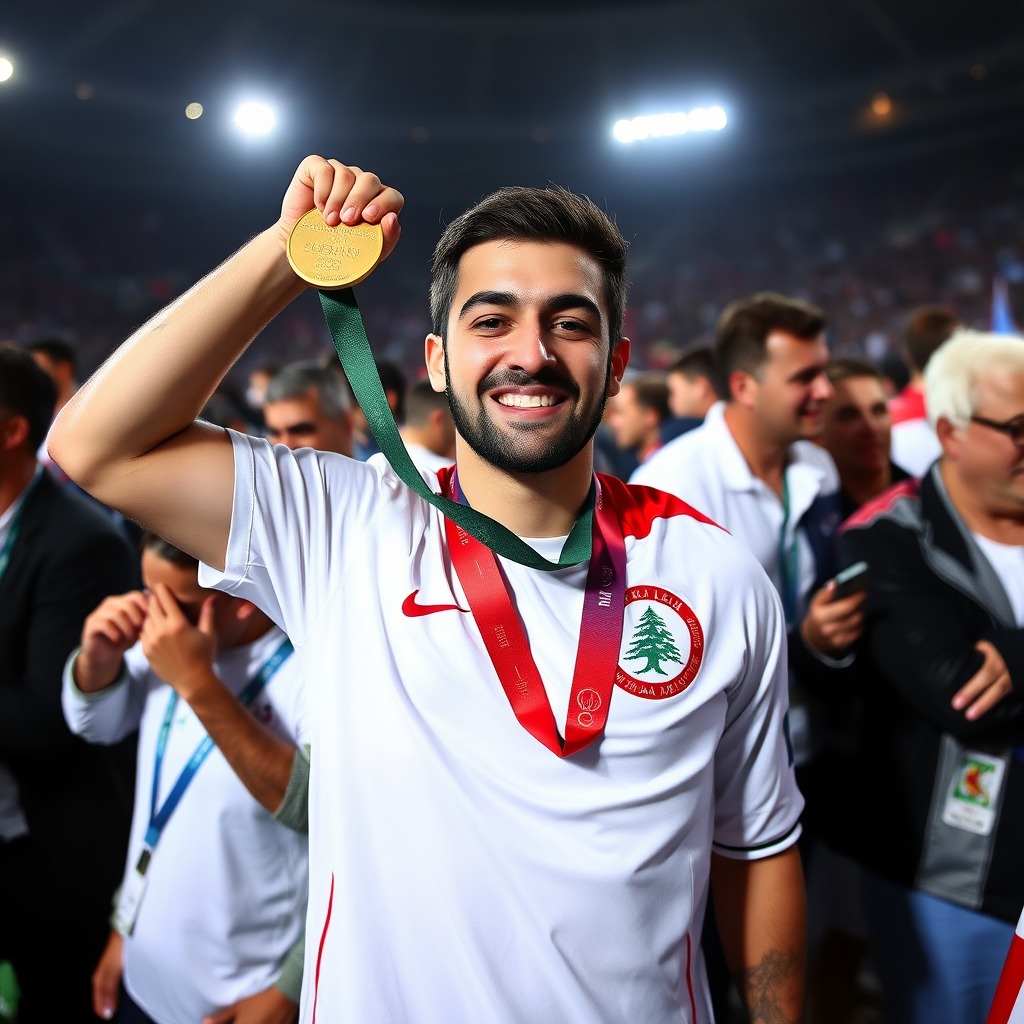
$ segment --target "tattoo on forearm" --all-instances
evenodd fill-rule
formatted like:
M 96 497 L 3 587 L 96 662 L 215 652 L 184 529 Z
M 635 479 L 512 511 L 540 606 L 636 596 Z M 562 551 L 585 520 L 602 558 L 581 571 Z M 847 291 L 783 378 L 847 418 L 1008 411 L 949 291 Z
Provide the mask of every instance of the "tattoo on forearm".
M 757 965 L 746 969 L 744 976 L 745 1000 L 751 1024 L 792 1024 L 799 1019 L 799 1004 L 791 1017 L 784 1004 L 799 1003 L 801 995 L 802 961 L 793 948 L 769 950 Z

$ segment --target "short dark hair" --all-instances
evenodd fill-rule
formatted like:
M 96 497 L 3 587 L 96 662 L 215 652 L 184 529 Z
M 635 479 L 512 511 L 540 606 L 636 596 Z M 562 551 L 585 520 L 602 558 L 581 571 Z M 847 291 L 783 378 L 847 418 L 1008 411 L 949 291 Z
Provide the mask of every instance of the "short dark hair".
M 381 360 L 376 363 L 378 373 L 385 394 L 390 391 L 396 393 L 398 398 L 394 412 L 395 419 L 400 423 L 404 422 L 405 416 L 405 404 L 407 384 L 404 372 L 395 364 L 389 361 Z
M 772 331 L 782 331 L 804 340 L 812 340 L 821 335 L 826 323 L 824 312 L 807 302 L 770 292 L 761 292 L 749 298 L 733 302 L 725 308 L 719 318 L 716 330 L 715 352 L 726 384 L 731 373 L 738 370 L 757 376 L 766 361 L 766 340 Z
M 904 349 L 913 369 L 923 372 L 928 361 L 933 353 L 962 325 L 960 320 L 946 308 L 935 305 L 926 305 L 915 308 L 908 318 L 904 331 Z
M 407 396 L 405 414 L 405 422 L 409 427 L 417 428 L 425 426 L 429 420 L 431 413 L 437 410 L 449 411 L 449 403 L 446 391 L 435 392 L 429 381 L 424 379 L 416 382 L 409 390 Z
M 160 559 L 171 563 L 179 567 L 189 569 L 198 567 L 199 563 L 198 559 L 176 547 L 154 533 L 147 532 L 143 534 L 140 543 L 140 550 L 150 552 Z
M 59 338 L 44 338 L 31 342 L 27 347 L 30 353 L 40 352 L 46 355 L 54 364 L 70 364 L 73 372 L 77 372 L 78 364 L 77 351 L 71 344 Z
M 668 401 L 668 387 L 664 376 L 658 373 L 644 373 L 623 382 L 623 386 L 628 386 L 632 388 L 637 402 L 641 407 L 654 410 L 658 417 L 659 424 L 665 422 L 670 416 Z
M 44 441 L 52 419 L 58 396 L 57 387 L 51 376 L 39 366 L 28 351 L 15 344 L 0 344 L 0 410 L 9 415 L 23 416 L 28 422 L 28 447 L 34 453 Z
M 877 380 L 880 384 L 884 384 L 884 375 L 881 369 L 869 361 L 853 357 L 838 357 L 832 359 L 825 368 L 825 373 L 831 383 L 835 384 L 848 379 L 871 377 Z
M 714 349 L 710 346 L 703 345 L 694 347 L 686 351 L 669 369 L 669 374 L 678 373 L 692 380 L 696 378 L 706 378 L 719 399 L 728 397 L 728 390 L 722 375 Z
M 622 333 L 627 287 L 625 274 L 627 245 L 613 220 L 588 198 L 560 188 L 507 187 L 494 192 L 450 223 L 446 228 L 435 250 L 431 273 L 430 306 L 433 332 L 446 339 L 448 319 L 457 288 L 459 261 L 466 251 L 481 243 L 497 240 L 559 242 L 575 246 L 585 251 L 599 263 L 603 272 L 610 344 L 615 345 Z

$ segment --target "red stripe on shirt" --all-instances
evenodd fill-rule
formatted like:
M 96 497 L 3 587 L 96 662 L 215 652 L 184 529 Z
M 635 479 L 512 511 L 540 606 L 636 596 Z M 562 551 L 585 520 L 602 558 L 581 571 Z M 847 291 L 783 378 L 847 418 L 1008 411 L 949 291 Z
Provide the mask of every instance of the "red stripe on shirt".
M 332 871 L 329 901 L 326 916 L 319 944 L 315 971 L 314 992 L 314 999 L 312 1015 L 312 1024 L 315 1024 L 316 1018 L 320 971 L 323 952 L 326 938 L 331 918 L 333 903 L 333 896 L 335 880 Z

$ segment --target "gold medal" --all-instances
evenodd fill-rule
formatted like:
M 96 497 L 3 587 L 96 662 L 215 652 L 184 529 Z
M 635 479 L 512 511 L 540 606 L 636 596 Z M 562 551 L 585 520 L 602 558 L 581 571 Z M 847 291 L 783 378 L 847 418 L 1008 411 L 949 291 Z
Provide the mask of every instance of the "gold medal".
M 350 226 L 342 223 L 335 227 L 326 225 L 319 210 L 314 208 L 300 218 L 290 233 L 286 249 L 289 262 L 296 274 L 303 280 L 319 289 L 333 290 L 351 287 L 361 282 L 370 275 L 381 258 L 383 247 L 383 231 L 379 224 L 358 223 Z

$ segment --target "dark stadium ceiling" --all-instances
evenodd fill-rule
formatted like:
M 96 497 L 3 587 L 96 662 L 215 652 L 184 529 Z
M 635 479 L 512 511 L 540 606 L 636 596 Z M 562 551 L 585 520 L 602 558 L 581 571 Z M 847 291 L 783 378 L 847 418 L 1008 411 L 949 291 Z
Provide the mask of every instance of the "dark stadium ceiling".
M 0 52 L 15 61 L 16 73 L 0 87 L 0 177 L 6 188 L 129 186 L 178 192 L 231 192 L 239 183 L 280 176 L 305 152 L 316 151 L 377 168 L 399 187 L 438 199 L 507 182 L 602 183 L 630 176 L 651 190 L 679 181 L 775 179 L 819 170 L 876 166 L 976 149 L 1018 151 L 1024 134 L 1024 4 L 999 0 L 693 0 L 657 2 L 542 0 L 345 3 L 326 0 L 122 0 L 106 3 L 75 0 L 7 0 L 0 15 Z M 727 109 L 731 124 L 721 133 L 623 146 L 609 137 L 615 119 L 717 102 Z M 253 96 L 277 106 L 280 127 L 268 138 L 243 143 L 230 121 L 236 103 Z M 873 94 L 889 95 L 893 111 L 882 119 L 870 112 Z M 185 119 L 184 106 L 196 100 L 206 108 L 198 122 Z

